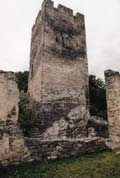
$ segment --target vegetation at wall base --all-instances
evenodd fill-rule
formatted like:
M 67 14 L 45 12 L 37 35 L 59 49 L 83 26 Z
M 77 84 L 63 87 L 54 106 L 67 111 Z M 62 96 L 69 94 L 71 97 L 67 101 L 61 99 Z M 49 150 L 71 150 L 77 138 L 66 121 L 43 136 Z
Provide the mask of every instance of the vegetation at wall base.
M 49 161 L 39 162 L 27 163 L 22 165 L 10 166 L 5 168 L 1 167 L 0 170 L 0 178 L 120 178 L 120 156 L 119 156 L 114 153 L 110 151 L 106 151 L 108 152 L 98 153 L 94 155 L 91 155 L 79 157 L 75 157 L 67 158 L 59 160 Z

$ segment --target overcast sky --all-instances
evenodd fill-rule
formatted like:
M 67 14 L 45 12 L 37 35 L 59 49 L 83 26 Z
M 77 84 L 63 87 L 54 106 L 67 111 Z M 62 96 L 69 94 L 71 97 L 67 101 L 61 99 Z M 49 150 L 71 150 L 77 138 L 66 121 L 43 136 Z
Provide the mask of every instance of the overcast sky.
M 86 25 L 87 45 L 88 53 L 89 69 L 89 73 L 95 74 L 100 77 L 103 77 L 104 70 L 109 68 L 120 71 L 120 0 L 61 0 L 54 0 L 55 6 L 56 6 L 60 3 L 73 9 L 74 13 L 79 12 L 85 14 Z M 9 70 L 16 71 L 23 70 L 28 70 L 29 66 L 30 45 L 31 37 L 31 29 L 34 23 L 36 17 L 41 7 L 42 0 L 0 0 L 0 70 Z

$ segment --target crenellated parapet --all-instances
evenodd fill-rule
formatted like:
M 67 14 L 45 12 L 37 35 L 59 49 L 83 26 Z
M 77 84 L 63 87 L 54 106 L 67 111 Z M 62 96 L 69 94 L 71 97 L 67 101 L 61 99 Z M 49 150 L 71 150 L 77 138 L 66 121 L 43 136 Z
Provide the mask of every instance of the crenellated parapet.
M 44 0 L 44 2 L 42 4 L 42 8 L 39 12 L 35 22 L 35 24 L 33 27 L 34 30 L 35 25 L 38 24 L 38 21 L 46 14 L 52 13 L 53 17 L 54 16 L 57 14 L 59 14 L 61 16 L 61 20 L 63 18 L 67 18 L 67 21 L 69 21 L 69 20 L 73 22 L 71 23 L 76 23 L 81 24 L 82 21 L 84 21 L 84 15 L 80 13 L 77 12 L 74 16 L 73 10 L 67 7 L 60 4 L 56 7 L 58 8 L 54 7 L 54 2 L 50 0 Z
M 59 13 L 61 13 L 61 15 L 68 16 L 72 17 L 71 16 L 74 18 L 81 18 L 83 15 L 79 13 L 76 13 L 74 16 L 73 10 L 63 5 L 59 4 L 56 9 L 54 6 L 54 2 L 50 0 L 44 0 L 43 5 L 42 3 L 42 8 L 43 12 L 46 8 L 52 9 L 58 12 Z

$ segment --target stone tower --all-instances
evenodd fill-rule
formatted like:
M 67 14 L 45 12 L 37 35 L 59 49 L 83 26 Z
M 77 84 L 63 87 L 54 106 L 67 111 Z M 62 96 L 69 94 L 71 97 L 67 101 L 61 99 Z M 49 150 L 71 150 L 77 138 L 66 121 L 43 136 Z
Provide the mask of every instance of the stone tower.
M 32 131 L 32 136 L 35 137 L 47 138 L 76 137 L 85 134 L 85 126 L 88 119 L 88 66 L 86 50 L 86 46 L 85 23 L 83 14 L 77 13 L 74 17 L 73 10 L 59 4 L 57 8 L 55 8 L 53 2 L 49 0 L 44 0 L 41 11 L 39 13 L 34 26 L 33 25 L 32 34 L 31 50 L 30 61 L 30 69 L 28 93 L 32 102 L 34 121 L 34 125 Z M 71 122 L 71 118 L 73 119 Z

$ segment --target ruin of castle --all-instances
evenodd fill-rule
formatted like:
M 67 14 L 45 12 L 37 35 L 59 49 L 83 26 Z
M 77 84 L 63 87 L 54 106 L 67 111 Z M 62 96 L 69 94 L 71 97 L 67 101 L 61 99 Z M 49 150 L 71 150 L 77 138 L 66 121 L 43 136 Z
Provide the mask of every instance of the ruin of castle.
M 44 0 L 42 7 L 37 17 L 34 25 L 32 29 L 30 60 L 30 67 L 27 98 L 29 98 L 29 106 L 32 110 L 32 123 L 30 135 L 25 137 L 19 123 L 19 92 L 14 73 L 1 71 L 0 74 L 0 151 L 0 164 L 11 164 L 35 160 L 51 159 L 62 158 L 75 155 L 80 155 L 97 152 L 107 149 L 104 138 L 99 137 L 94 131 L 94 127 L 92 133 L 88 133 L 88 121 L 99 124 L 106 126 L 108 123 L 101 121 L 95 121 L 95 117 L 91 117 L 89 111 L 89 93 L 88 70 L 88 65 L 86 45 L 85 22 L 84 15 L 78 13 L 74 16 L 72 10 L 60 4 L 56 9 L 52 0 Z M 109 126 L 110 138 L 119 142 L 119 108 L 120 104 L 118 100 L 120 95 L 119 88 L 120 81 L 119 74 L 111 75 L 109 71 L 106 74 Z

